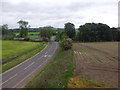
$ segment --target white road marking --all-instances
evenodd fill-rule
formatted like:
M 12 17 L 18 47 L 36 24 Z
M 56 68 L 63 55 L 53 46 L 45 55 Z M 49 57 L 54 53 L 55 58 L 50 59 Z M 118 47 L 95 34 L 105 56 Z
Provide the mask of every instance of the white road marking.
M 18 75 L 16 73 L 15 75 L 11 77 L 7 80 L 3 82 L 0 86 L 5 83 L 8 82 L 8 81 Z
M 73 52 L 76 54 L 76 51 Z
M 48 52 L 45 53 L 45 54 L 46 55 Z
M 45 57 L 49 56 L 47 55 L 43 56 Z
M 25 68 L 23 69 L 25 70 L 29 67 L 35 63 L 34 61 L 33 63 L 32 63 Z
M 48 55 L 48 57 L 51 57 L 51 55 Z

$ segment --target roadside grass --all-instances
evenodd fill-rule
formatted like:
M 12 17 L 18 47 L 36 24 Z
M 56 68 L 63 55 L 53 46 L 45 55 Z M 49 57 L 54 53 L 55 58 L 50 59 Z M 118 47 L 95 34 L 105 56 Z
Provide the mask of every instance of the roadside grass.
M 39 43 L 39 45 L 38 43 L 39 47 L 34 49 L 35 50 L 29 51 L 31 52 L 26 52 L 26 53 L 13 59 L 12 60 L 7 62 L 3 64 L 2 65 L 2 72 L 4 72 L 19 64 L 24 61 L 31 57 L 42 50 L 43 49 L 44 49 L 47 44 L 48 43 Z M 19 48 L 20 48 L 20 47 L 19 46 Z
M 67 87 L 67 85 L 69 78 L 73 76 L 74 67 L 73 62 L 73 50 L 64 51 L 63 52 L 61 48 L 59 48 L 56 53 L 56 54 L 53 58 L 44 69 L 37 74 L 26 86 L 28 88 L 63 88 Z

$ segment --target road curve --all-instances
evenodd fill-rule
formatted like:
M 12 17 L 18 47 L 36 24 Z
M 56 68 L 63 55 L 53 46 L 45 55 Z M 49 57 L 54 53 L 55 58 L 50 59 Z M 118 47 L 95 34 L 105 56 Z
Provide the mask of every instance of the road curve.
M 42 51 L 31 58 L 27 60 L 13 68 L 9 70 L 2 74 L 2 84 L 0 86 L 2 86 L 3 90 L 5 88 L 23 88 L 29 80 L 31 80 L 32 77 L 36 75 L 34 74 L 37 74 L 49 61 L 56 51 L 57 49 L 57 42 L 50 42 L 46 48 Z

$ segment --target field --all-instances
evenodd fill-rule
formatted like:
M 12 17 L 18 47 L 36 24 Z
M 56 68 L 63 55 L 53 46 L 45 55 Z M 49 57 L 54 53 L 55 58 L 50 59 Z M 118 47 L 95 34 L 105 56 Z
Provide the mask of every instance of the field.
M 41 32 L 28 32 L 28 36 L 30 34 L 39 34 Z M 14 34 L 18 34 L 20 33 L 16 33 Z
M 21 41 L 14 41 L 6 40 L 2 40 L 2 56 L 3 60 L 8 58 L 12 56 L 14 56 L 29 50 L 32 48 L 33 48 L 39 45 L 40 43 L 31 42 Z
M 74 51 L 75 65 L 75 74 L 74 76 L 78 78 L 83 79 L 91 80 L 95 82 L 99 82 L 104 86 L 116 88 L 118 87 L 118 70 L 119 72 L 118 67 L 118 42 L 99 42 L 97 43 L 74 43 L 73 47 Z
M 35 34 L 40 34 L 40 32 L 28 32 L 28 38 L 33 39 L 40 37 L 41 36 L 37 35 Z M 17 35 L 20 33 L 15 33 Z M 31 34 L 32 34 L 32 35 L 31 36 Z
M 4 40 L 2 42 L 2 59 L 3 65 L 2 63 L 3 69 L 2 67 L 3 71 L 3 72 L 9 69 L 22 62 L 31 57 L 42 50 L 47 44 L 48 43 L 39 42 L 35 42 L 21 41 Z

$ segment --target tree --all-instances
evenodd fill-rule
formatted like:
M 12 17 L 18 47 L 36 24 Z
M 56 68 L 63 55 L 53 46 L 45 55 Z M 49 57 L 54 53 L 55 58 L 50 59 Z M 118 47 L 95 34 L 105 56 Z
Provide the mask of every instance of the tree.
M 6 24 L 4 24 L 1 26 L 0 27 L 2 31 L 2 39 L 7 40 L 12 39 L 16 36 L 15 35 L 12 31 L 8 29 L 8 25 Z
M 81 41 L 86 41 L 84 42 L 89 41 L 111 41 L 112 39 L 112 32 L 109 26 L 105 24 L 99 23 L 87 23 L 85 24 L 80 26 L 78 30 L 79 30 L 78 37 L 80 42 Z
M 120 31 L 119 32 L 118 28 L 113 27 L 112 29 L 111 27 L 112 33 L 112 41 L 120 41 L 119 37 Z
M 17 22 L 19 24 L 20 30 L 20 37 L 27 37 L 28 33 L 28 22 L 26 21 L 21 20 Z
M 53 27 L 49 26 L 45 26 L 47 27 L 43 27 L 40 31 L 40 36 L 45 40 L 49 40 L 52 35 L 53 29 Z
M 68 35 L 68 37 L 73 39 L 75 35 L 75 28 L 74 24 L 70 23 L 66 23 L 64 28 L 65 30 L 66 35 Z

